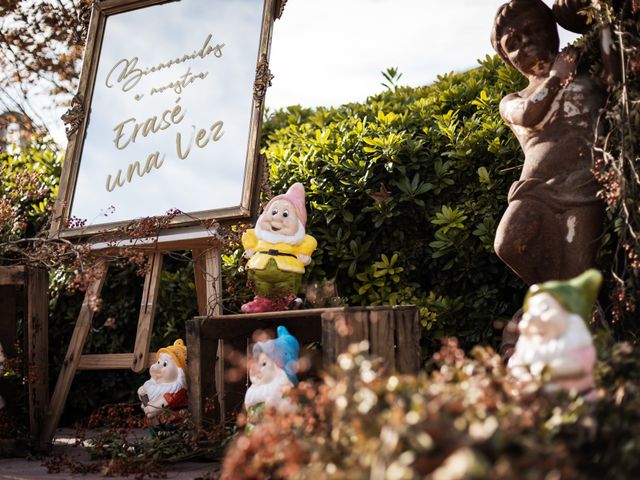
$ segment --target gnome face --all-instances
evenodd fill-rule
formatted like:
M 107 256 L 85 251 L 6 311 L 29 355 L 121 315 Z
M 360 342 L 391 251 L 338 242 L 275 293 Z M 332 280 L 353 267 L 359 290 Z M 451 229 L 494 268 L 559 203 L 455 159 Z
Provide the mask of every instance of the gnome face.
M 560 337 L 566 332 L 570 322 L 570 315 L 552 295 L 546 292 L 542 292 L 534 295 L 528 300 L 528 307 L 521 320 L 518 326 L 520 333 L 525 336 L 542 341 Z
M 270 232 L 277 235 L 292 236 L 296 235 L 301 227 L 301 224 L 295 208 L 291 202 L 285 199 L 277 199 L 269 204 L 258 220 L 258 227 L 264 231 Z
M 179 369 L 172 357 L 166 353 L 160 353 L 155 364 L 151 365 L 150 370 L 150 375 L 153 381 L 158 384 L 164 384 L 176 382 L 179 377 Z
M 259 385 L 269 384 L 276 379 L 279 370 L 281 370 L 271 358 L 264 352 L 260 352 L 257 358 L 253 363 L 250 368 L 249 374 L 252 384 Z

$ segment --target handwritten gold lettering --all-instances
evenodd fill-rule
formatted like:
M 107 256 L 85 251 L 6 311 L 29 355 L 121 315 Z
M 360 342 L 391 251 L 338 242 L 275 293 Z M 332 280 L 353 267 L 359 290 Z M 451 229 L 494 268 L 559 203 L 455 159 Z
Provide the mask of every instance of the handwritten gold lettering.
M 129 145 L 136 142 L 137 137 L 140 132 L 144 138 L 152 133 L 154 134 L 166 129 L 173 125 L 179 124 L 184 118 L 186 110 L 183 110 L 180 104 L 181 97 L 178 97 L 175 106 L 166 110 L 160 114 L 161 121 L 158 121 L 158 116 L 153 116 L 148 118 L 142 122 L 138 122 L 136 118 L 132 117 L 125 120 L 116 125 L 114 129 L 115 135 L 113 142 L 118 150 L 123 150 Z M 132 131 L 128 131 L 132 126 Z
M 148 156 L 145 165 L 141 171 L 141 167 L 140 162 L 136 161 L 128 165 L 126 176 L 126 181 L 122 179 L 122 169 L 119 169 L 115 177 L 112 182 L 112 177 L 109 173 L 106 180 L 106 190 L 109 192 L 113 192 L 116 187 L 123 187 L 126 183 L 130 183 L 135 178 L 134 173 L 139 177 L 143 177 L 154 169 L 158 169 L 163 165 L 165 158 L 164 154 L 160 159 L 160 152 L 154 152 Z
M 220 43 L 213 46 L 209 44 L 212 38 L 212 34 L 208 34 L 202 46 L 199 50 L 195 50 L 190 54 L 185 54 L 181 56 L 159 64 L 146 68 L 138 68 L 139 57 L 134 57 L 127 59 L 122 59 L 115 63 L 107 75 L 105 81 L 105 85 L 109 88 L 114 87 L 116 83 L 121 85 L 121 89 L 126 92 L 135 87 L 143 77 L 152 73 L 199 58 L 203 59 L 212 54 L 217 58 L 221 58 L 223 54 L 222 50 L 225 45 L 224 43 Z M 116 75 L 114 84 L 112 76 Z M 169 88 L 177 89 L 173 86 Z
M 211 137 L 213 141 L 219 141 L 222 137 L 224 133 L 222 129 L 224 125 L 222 121 L 217 121 L 210 127 L 211 133 L 212 131 L 212 135 Z
M 176 137 L 176 151 L 178 156 L 181 160 L 185 160 L 189 155 L 190 154 L 191 146 L 193 142 L 193 133 L 192 135 L 188 145 L 189 145 L 185 153 L 183 155 L 182 146 L 182 137 L 180 132 L 177 132 Z M 192 125 L 194 132 L 195 132 L 196 127 Z
M 135 124 L 136 119 L 132 117 L 125 120 L 117 125 L 113 130 L 116 134 L 116 135 L 113 141 L 117 149 L 122 150 L 128 146 L 131 141 L 130 137 L 125 144 L 121 146 L 120 141 L 123 136 L 123 130 L 125 125 L 130 122 L 134 122 Z
M 181 160 L 187 159 L 190 154 L 195 138 L 195 143 L 198 148 L 205 148 L 210 141 L 216 142 L 221 139 L 224 133 L 222 129 L 224 125 L 223 121 L 215 121 L 209 129 L 210 133 L 205 129 L 197 129 L 195 125 L 192 125 L 192 134 L 185 150 L 182 144 L 182 136 L 180 132 L 176 132 L 176 153 Z
M 173 90 L 177 94 L 181 94 L 186 87 L 192 84 L 195 80 L 200 79 L 204 79 L 208 76 L 208 72 L 201 72 L 194 74 L 191 73 L 191 69 L 189 67 L 187 72 L 183 75 L 177 80 L 166 85 L 159 87 L 153 87 L 150 91 L 150 95 L 153 95 L 157 93 L 161 93 L 168 89 Z
M 134 57 L 130 59 L 122 59 L 116 63 L 107 75 L 105 83 L 108 88 L 112 88 L 113 86 L 110 81 L 111 76 L 120 65 L 124 65 L 124 67 L 117 79 L 117 83 L 124 82 L 121 89 L 126 92 L 132 89 L 140 80 L 144 74 L 142 70 L 136 67 L 138 61 L 138 57 Z

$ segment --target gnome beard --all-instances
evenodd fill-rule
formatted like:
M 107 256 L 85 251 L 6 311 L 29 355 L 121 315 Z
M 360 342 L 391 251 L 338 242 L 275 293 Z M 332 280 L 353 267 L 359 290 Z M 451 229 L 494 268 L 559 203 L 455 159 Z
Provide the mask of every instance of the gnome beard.
M 142 388 L 148 397 L 148 402 L 153 403 L 157 403 L 158 400 L 161 400 L 164 394 L 173 394 L 186 387 L 186 376 L 181 367 L 178 371 L 178 377 L 174 382 L 166 383 L 158 383 L 152 378 L 143 384 Z
M 273 244 L 280 243 L 285 243 L 293 245 L 299 245 L 304 239 L 306 233 L 304 225 L 298 220 L 298 231 L 293 235 L 288 235 L 271 231 L 263 228 L 260 226 L 260 222 L 258 222 L 254 229 L 257 238 Z
M 531 333 L 523 329 L 520 337 L 518 341 L 521 353 L 518 359 L 523 363 L 527 365 L 531 365 L 539 363 L 548 363 L 570 352 L 583 347 L 587 347 L 591 345 L 592 341 L 581 317 L 575 314 L 567 315 L 566 320 L 568 324 L 556 335 L 544 338 L 535 333 Z
M 282 398 L 283 391 L 294 386 L 287 376 L 284 370 L 278 370 L 270 383 L 264 384 L 259 384 L 255 383 L 252 377 L 252 384 L 248 389 L 245 396 L 245 404 L 247 408 L 263 402 L 268 407 L 274 407 L 278 408 L 282 405 L 290 403 Z

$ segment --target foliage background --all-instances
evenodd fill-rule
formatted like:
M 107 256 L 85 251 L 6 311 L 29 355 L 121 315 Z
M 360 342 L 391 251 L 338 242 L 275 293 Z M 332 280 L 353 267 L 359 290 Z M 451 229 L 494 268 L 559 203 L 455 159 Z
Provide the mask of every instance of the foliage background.
M 387 89 L 363 102 L 330 109 L 293 107 L 271 114 L 264 127 L 263 141 L 269 169 L 269 185 L 276 194 L 298 180 L 306 186 L 309 215 L 307 229 L 320 243 L 307 274 L 308 282 L 334 281 L 342 301 L 348 304 L 419 304 L 426 355 L 435 349 L 443 335 L 457 335 L 465 346 L 498 340 L 493 321 L 508 318 L 519 306 L 524 286 L 495 256 L 492 245 L 496 225 L 506 206 L 506 194 L 522 163 L 522 154 L 512 135 L 499 118 L 498 103 L 504 94 L 521 88 L 524 80 L 496 58 L 488 57 L 472 72 L 442 75 L 433 85 L 417 88 L 395 86 L 397 75 L 387 79 Z M 30 180 L 39 194 L 23 199 L 11 198 L 12 184 L 21 178 L 21 168 L 3 168 L 2 198 L 14 209 L 2 224 L 2 241 L 33 235 L 46 221 L 60 171 L 61 155 L 52 144 L 41 143 L 20 155 L 3 155 L 2 165 L 25 165 L 40 172 Z M 101 311 L 95 316 L 86 351 L 92 353 L 132 351 L 143 280 L 131 264 L 110 269 L 104 292 Z M 165 260 L 152 344 L 152 350 L 184 335 L 184 322 L 196 314 L 192 266 L 183 255 Z M 51 380 L 56 378 L 83 296 L 65 288 L 76 272 L 56 268 L 51 273 L 50 330 Z M 74 381 L 66 412 L 85 413 L 106 401 L 131 400 L 142 376 L 120 372 L 97 375 L 84 372 Z M 226 311 L 234 311 L 250 296 L 245 286 L 241 247 L 231 238 L 223 259 Z M 24 228 L 17 232 L 11 218 L 25 218 Z
M 340 295 L 350 304 L 388 304 L 411 303 L 419 305 L 427 343 L 449 334 L 461 337 L 466 345 L 494 340 L 493 320 L 510 317 L 519 305 L 523 284 L 495 257 L 493 242 L 496 226 L 504 210 L 509 186 L 517 177 L 523 158 L 517 143 L 498 115 L 498 103 L 505 94 L 523 88 L 523 78 L 496 58 L 486 57 L 479 68 L 462 74 L 441 75 L 433 85 L 414 89 L 394 86 L 360 104 L 350 104 L 338 108 L 309 110 L 296 107 L 275 113 L 266 126 L 266 149 L 272 190 L 278 193 L 297 180 L 307 186 L 307 197 L 311 212 L 307 228 L 320 242 L 309 274 L 312 279 L 335 278 Z

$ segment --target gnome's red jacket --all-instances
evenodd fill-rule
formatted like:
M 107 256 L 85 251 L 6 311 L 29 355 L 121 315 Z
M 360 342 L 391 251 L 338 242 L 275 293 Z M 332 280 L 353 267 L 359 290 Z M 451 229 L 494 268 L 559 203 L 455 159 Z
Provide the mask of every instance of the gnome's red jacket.
M 164 393 L 163 397 L 167 403 L 167 408 L 173 410 L 184 408 L 188 406 L 188 402 L 187 389 L 183 388 L 174 393 Z

